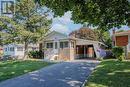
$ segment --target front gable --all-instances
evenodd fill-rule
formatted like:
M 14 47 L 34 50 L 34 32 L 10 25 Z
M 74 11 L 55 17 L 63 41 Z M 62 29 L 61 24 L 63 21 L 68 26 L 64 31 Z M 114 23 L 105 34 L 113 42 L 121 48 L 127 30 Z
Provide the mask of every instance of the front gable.
M 54 31 L 53 31 L 47 35 L 45 39 L 46 41 L 53 40 L 54 40 L 67 39 L 69 37 L 67 35 Z

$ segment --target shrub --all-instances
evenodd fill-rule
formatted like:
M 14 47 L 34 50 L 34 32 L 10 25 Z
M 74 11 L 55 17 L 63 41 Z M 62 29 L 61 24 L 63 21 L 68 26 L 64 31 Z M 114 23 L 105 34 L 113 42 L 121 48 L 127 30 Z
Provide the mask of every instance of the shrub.
M 28 55 L 30 59 L 31 58 L 34 58 L 39 59 L 41 54 L 41 52 L 39 51 L 30 51 Z
M 100 58 L 96 58 L 97 60 L 102 61 L 103 59 L 103 57 L 98 57 Z
M 114 47 L 112 50 L 113 53 L 116 58 L 120 61 L 122 61 L 124 58 L 124 52 L 122 47 Z
M 119 61 L 123 61 L 125 57 L 125 56 L 124 52 L 118 59 Z
M 106 50 L 106 57 L 105 55 L 104 59 L 115 59 L 115 57 L 112 52 L 112 50 Z

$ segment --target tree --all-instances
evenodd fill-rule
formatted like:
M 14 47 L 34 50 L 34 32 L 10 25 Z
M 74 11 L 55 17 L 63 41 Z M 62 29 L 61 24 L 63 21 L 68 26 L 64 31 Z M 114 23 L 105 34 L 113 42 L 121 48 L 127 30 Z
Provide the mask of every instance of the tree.
M 46 5 L 48 8 L 52 9 L 52 10 L 55 14 L 55 16 L 60 15 L 60 16 L 64 14 L 64 13 L 68 11 L 72 11 L 72 19 L 77 23 L 81 23 L 88 22 L 90 26 L 91 25 L 98 27 L 98 28 L 106 31 L 114 27 L 120 27 L 122 25 L 129 25 L 130 21 L 130 2 L 129 4 L 128 0 L 40 0 L 42 5 Z
M 103 42 L 106 46 L 107 44 L 107 48 L 110 49 L 112 48 L 112 41 L 111 36 L 109 31 L 104 31 L 101 29 L 94 29 L 94 30 L 96 33 L 98 37 L 98 41 Z
M 124 32 L 124 30 L 117 30 L 119 31 L 115 31 L 118 32 Z
M 44 13 L 46 14 L 42 14 L 38 13 L 38 9 L 39 10 L 41 9 L 37 7 L 37 6 L 33 0 L 21 0 L 17 2 L 16 1 L 16 6 L 15 13 L 10 23 L 11 27 L 6 24 L 5 24 L 7 28 L 2 28 L 6 30 L 5 34 L 6 33 L 10 34 L 8 35 L 13 35 L 13 38 L 17 38 L 13 40 L 18 41 L 20 41 L 18 42 L 24 43 L 25 52 L 24 54 L 24 58 L 27 58 L 28 50 L 28 45 L 31 43 L 35 43 L 43 39 L 45 35 L 46 35 L 50 28 L 51 20 L 47 19 L 47 12 Z M 14 23 L 15 24 L 11 24 L 12 20 Z M 6 19 L 9 20 L 9 19 L 10 18 Z M 12 32 L 7 32 L 10 31 Z
M 0 19 L 0 35 L 1 45 L 10 43 L 14 42 L 14 38 L 15 38 L 17 33 L 12 25 L 16 25 L 17 24 L 13 21 L 14 20 L 6 16 L 1 16 Z
M 71 37 L 74 37 L 82 39 L 91 40 L 95 41 L 99 41 L 107 45 L 109 50 L 110 49 L 112 48 L 112 41 L 110 35 L 111 34 L 107 31 L 103 31 L 100 29 L 92 29 L 85 27 L 83 27 L 78 30 L 72 31 L 70 34 Z
M 86 27 L 83 27 L 78 30 L 72 31 L 69 35 L 72 37 L 76 37 L 77 38 L 89 40 L 98 41 L 97 31 L 96 33 L 95 31 L 91 29 Z

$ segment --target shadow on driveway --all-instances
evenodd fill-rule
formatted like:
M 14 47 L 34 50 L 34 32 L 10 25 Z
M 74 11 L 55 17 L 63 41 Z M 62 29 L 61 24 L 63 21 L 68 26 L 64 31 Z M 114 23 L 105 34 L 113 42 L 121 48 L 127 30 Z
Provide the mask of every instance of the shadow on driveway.
M 27 74 L 11 79 L 5 81 L 0 83 L 0 87 L 81 87 L 84 82 L 91 73 L 92 71 L 99 62 L 95 62 L 91 61 L 87 62 L 79 61 L 75 61 L 71 62 L 65 62 L 52 65 L 44 68 Z

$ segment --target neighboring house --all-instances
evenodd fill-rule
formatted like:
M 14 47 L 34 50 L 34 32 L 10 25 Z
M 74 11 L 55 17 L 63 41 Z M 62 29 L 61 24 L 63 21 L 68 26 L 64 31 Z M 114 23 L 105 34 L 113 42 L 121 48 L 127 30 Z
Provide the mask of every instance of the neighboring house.
M 9 55 L 13 57 L 22 58 L 23 58 L 24 54 L 25 49 L 24 51 L 24 45 L 22 44 L 8 44 L 3 46 L 4 50 L 4 55 Z M 31 44 L 33 45 L 29 45 L 28 50 L 28 51 L 32 51 L 32 50 L 36 51 L 37 50 L 38 51 L 39 50 L 39 46 L 37 45 Z
M 118 46 L 123 47 L 125 52 L 126 58 L 130 59 L 130 30 L 127 31 L 119 32 L 117 32 L 113 31 L 113 44 L 114 46 Z
M 11 17 L 14 13 L 15 11 L 15 7 L 14 6 L 15 0 L 0 0 L 0 16 L 7 16 Z M 13 13 L 10 9 L 11 6 L 13 10 Z
M 44 43 L 44 59 L 47 60 L 57 60 L 64 61 L 68 60 L 83 59 L 91 58 L 93 59 L 97 58 L 102 57 L 100 52 L 103 49 L 100 49 L 105 47 L 106 46 L 102 43 L 97 41 L 88 40 L 80 39 L 72 37 L 70 37 L 64 34 L 54 31 L 53 31 L 47 35 L 43 43 Z

